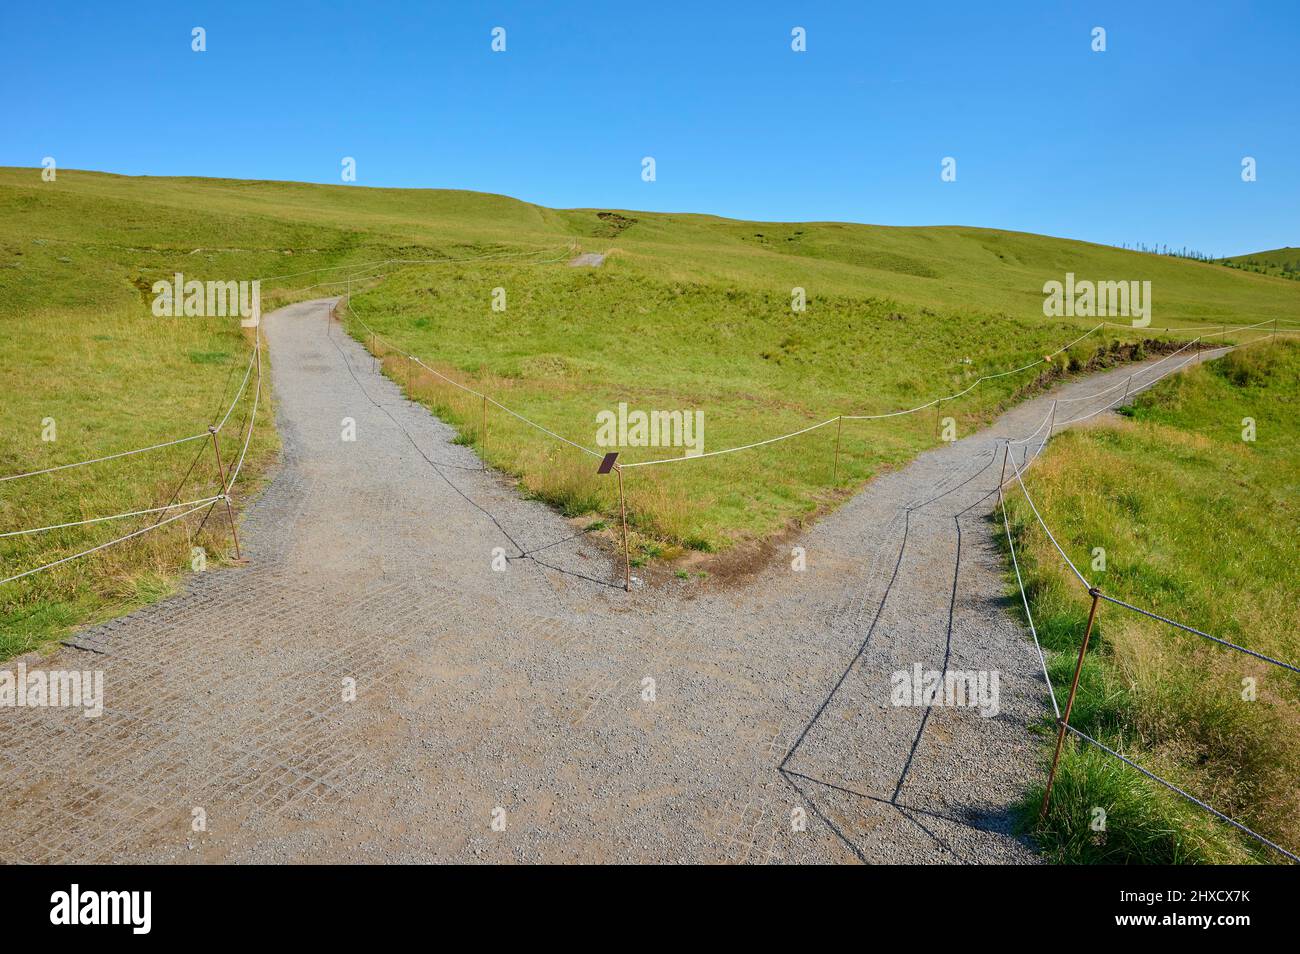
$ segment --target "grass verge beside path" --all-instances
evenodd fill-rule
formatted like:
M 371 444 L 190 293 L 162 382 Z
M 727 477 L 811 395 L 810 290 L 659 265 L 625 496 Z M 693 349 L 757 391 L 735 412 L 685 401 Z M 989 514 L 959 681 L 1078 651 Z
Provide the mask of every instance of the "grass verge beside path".
M 0 336 L 0 390 L 7 395 L 7 426 L 0 433 L 0 476 L 43 469 L 206 432 L 231 406 L 248 365 L 253 337 L 230 319 L 161 319 L 129 310 L 91 315 L 59 311 L 24 317 L 21 335 Z M 196 565 L 192 548 L 201 547 L 211 567 L 233 555 L 225 511 L 216 509 L 198 534 L 204 510 L 98 552 L 0 587 L 0 660 L 50 644 L 81 623 L 114 616 L 172 593 L 180 573 Z M 211 441 L 203 439 L 100 463 L 0 483 L 0 533 L 49 526 L 206 498 L 221 492 Z M 71 556 L 183 512 L 173 511 L 0 539 L 0 579 Z M 270 397 L 269 360 L 263 351 L 263 391 L 247 459 L 231 494 L 237 504 L 253 492 L 259 475 L 278 449 Z M 256 386 L 255 370 L 219 438 L 228 473 L 240 456 Z
M 1096 586 L 1111 595 L 1294 665 L 1300 658 L 1300 549 L 1296 535 L 1300 481 L 1300 342 L 1281 339 L 1248 347 L 1168 379 L 1140 397 L 1124 416 L 1056 436 L 1026 477 L 1026 485 L 1059 542 Z M 1114 605 L 1101 603 L 1070 724 L 1294 852 L 1300 847 L 1300 677 Z M 1067 741 L 1047 822 L 1037 833 L 1046 855 L 1063 863 L 1277 862 L 1284 859 L 1099 750 Z M 1007 496 L 1008 513 L 1027 593 L 1058 698 L 1064 706 L 1090 602 L 1016 490 Z M 1029 793 L 1022 808 L 1027 825 L 1036 820 L 1042 789 Z M 1255 440 L 1242 439 L 1252 421 Z M 1105 830 L 1093 827 L 1101 811 Z

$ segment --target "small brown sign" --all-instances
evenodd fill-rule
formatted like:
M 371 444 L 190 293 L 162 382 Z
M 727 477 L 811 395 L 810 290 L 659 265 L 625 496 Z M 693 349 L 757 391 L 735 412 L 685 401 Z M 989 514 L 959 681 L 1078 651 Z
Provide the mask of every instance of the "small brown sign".
M 614 466 L 619 452 L 609 452 L 604 457 L 598 469 L 598 474 L 603 475 L 610 473 Z

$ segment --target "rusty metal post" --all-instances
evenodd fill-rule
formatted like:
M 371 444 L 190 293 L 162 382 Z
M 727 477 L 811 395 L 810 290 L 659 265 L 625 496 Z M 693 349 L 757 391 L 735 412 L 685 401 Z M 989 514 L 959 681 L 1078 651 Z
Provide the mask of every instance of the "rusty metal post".
M 372 331 L 372 341 L 371 345 L 372 357 L 372 373 L 376 373 L 376 366 L 377 356 L 376 352 L 377 346 L 375 332 Z
M 1133 374 L 1130 375 L 1126 384 L 1126 388 L 1124 396 L 1121 400 L 1121 404 L 1127 401 L 1130 391 L 1133 378 Z
M 209 426 L 209 430 L 218 468 L 222 498 L 224 502 L 235 547 L 237 560 L 242 559 L 236 527 L 230 502 L 225 473 L 220 454 L 217 432 L 215 426 Z
M 487 416 L 487 403 L 486 396 L 482 395 L 482 443 L 485 450 L 486 447 L 488 433 Z
M 411 384 L 411 357 L 408 353 L 406 356 L 406 385 L 408 398 L 412 395 Z
M 615 469 L 618 476 L 623 542 L 625 554 L 625 591 L 630 592 L 630 552 L 627 527 L 625 499 L 621 466 L 616 465 Z
M 1080 679 L 1081 671 L 1090 637 L 1094 625 L 1100 597 L 1100 590 L 1093 586 L 1089 591 L 1092 601 L 1085 632 L 1080 648 L 1072 683 L 1064 713 L 1061 718 L 1054 755 L 1044 796 L 1038 819 L 1041 825 L 1047 813 L 1064 739 Z
M 840 449 L 842 425 L 843 416 L 841 414 L 837 419 L 837 425 L 835 449 L 833 482 L 838 484 L 838 464 L 840 453 Z
M 943 398 L 939 398 L 935 404 L 936 411 L 935 418 L 935 435 L 937 438 L 940 434 L 941 406 Z
M 1055 424 L 1055 419 L 1057 407 L 1057 400 L 1054 400 L 1052 405 L 1051 414 L 1047 436 L 1049 440 L 1053 433 Z
M 1008 439 L 1006 444 L 999 486 L 999 495 L 1000 501 L 1002 496 L 1002 489 L 1005 485 L 1006 481 L 1006 472 L 1009 456 L 1010 440 Z

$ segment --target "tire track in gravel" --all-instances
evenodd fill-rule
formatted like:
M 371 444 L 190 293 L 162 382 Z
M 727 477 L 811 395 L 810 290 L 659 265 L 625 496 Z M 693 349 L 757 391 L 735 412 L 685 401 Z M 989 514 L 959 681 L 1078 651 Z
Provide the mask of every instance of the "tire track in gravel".
M 1044 712 L 1045 686 L 1029 636 L 1008 611 L 1001 561 L 989 526 L 1002 443 L 1040 424 L 1051 399 L 1026 401 L 987 429 L 879 478 L 801 537 L 809 570 L 795 574 L 782 558 L 737 590 L 668 585 L 622 593 L 620 572 L 585 535 L 490 471 L 445 426 L 368 368 L 366 350 L 323 320 L 331 302 L 303 302 L 266 316 L 283 459 L 275 478 L 246 511 L 241 535 L 250 565 L 195 575 L 174 598 L 77 634 L 69 647 L 29 666 L 104 669 L 107 711 L 97 720 L 63 709 L 0 710 L 0 861 L 488 861 L 995 862 L 1035 860 L 1010 833 L 1005 810 L 1037 768 L 1036 749 L 1026 727 Z M 998 669 L 1002 712 L 990 719 L 964 709 L 890 707 L 888 674 L 919 662 L 926 668 Z M 1058 388 L 1059 397 L 1090 393 L 1131 373 L 1125 368 Z M 341 418 L 356 419 L 357 443 L 340 442 Z M 505 573 L 489 569 L 494 546 L 511 556 Z M 343 699 L 343 679 L 356 680 L 356 700 Z M 793 811 L 807 812 L 807 830 L 794 831 Z M 505 831 L 490 827 L 495 808 L 504 808 Z M 655 701 L 643 699 L 646 678 L 655 680 Z M 199 808 L 208 828 L 193 830 Z

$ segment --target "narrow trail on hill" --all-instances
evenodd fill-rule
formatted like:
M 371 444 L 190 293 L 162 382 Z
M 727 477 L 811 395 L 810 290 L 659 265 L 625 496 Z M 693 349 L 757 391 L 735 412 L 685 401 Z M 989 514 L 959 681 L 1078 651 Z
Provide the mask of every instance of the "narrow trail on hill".
M 1133 366 L 1093 376 L 1017 406 L 987 429 L 881 477 L 795 542 L 808 552 L 805 573 L 779 561 L 736 589 L 651 587 L 624 594 L 618 568 L 557 514 L 520 496 L 438 421 L 373 370 L 368 352 L 326 319 L 330 301 L 286 306 L 265 319 L 284 460 L 265 492 L 248 508 L 240 534 L 249 565 L 194 575 L 176 597 L 80 633 L 50 659 L 24 661 L 48 669 L 104 669 L 106 710 L 97 720 L 70 709 L 0 710 L 0 860 L 13 862 L 250 861 L 1033 862 L 1031 849 L 1011 835 L 1007 807 L 1040 766 L 1028 725 L 1043 716 L 1047 693 L 1033 646 L 1007 597 L 992 523 L 1004 439 L 1031 434 L 1056 398 L 1076 397 L 1125 380 Z M 972 709 L 891 706 L 890 673 L 921 668 L 999 671 L 1000 712 L 988 719 Z M 343 418 L 356 420 L 356 442 L 340 441 Z M 504 573 L 491 570 L 494 547 L 510 558 Z M 793 830 L 793 810 L 806 812 L 806 831 Z M 207 831 L 193 830 L 201 808 Z

